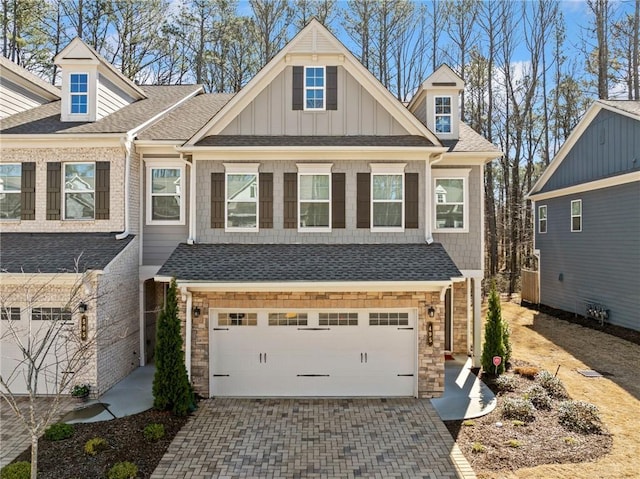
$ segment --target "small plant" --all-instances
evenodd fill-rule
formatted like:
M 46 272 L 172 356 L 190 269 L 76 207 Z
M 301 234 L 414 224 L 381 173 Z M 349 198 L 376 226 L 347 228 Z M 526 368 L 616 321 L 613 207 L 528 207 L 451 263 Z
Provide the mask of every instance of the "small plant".
M 522 421 L 518 420 L 515 420 L 511 422 L 514 427 L 521 427 L 525 425 L 526 423 Z
M 165 432 L 164 425 L 156 423 L 153 423 L 146 426 L 143 431 L 144 438 L 148 441 L 157 441 L 165 436 Z
M 602 425 L 598 409 L 595 405 L 581 401 L 565 401 L 559 405 L 559 421 L 562 425 L 575 432 L 590 433 L 598 433 L 602 432 Z
M 462 422 L 462 425 L 466 427 L 471 427 L 475 426 L 475 421 L 471 420 L 466 420 Z
M 564 386 L 561 381 L 546 370 L 542 370 L 537 374 L 535 378 L 538 383 L 544 388 L 551 397 L 559 399 L 564 399 L 568 398 L 568 394 Z
M 567 445 L 574 445 L 578 443 L 578 440 L 572 437 L 568 436 L 566 437 L 564 437 L 563 440 Z
M 126 462 L 119 462 L 115 464 L 109 470 L 107 475 L 108 479 L 135 479 L 138 473 L 138 467 L 134 464 L 130 462 L 124 461 Z
M 534 379 L 536 375 L 540 372 L 540 369 L 536 367 L 516 367 L 514 370 L 515 373 L 520 375 L 523 377 L 530 379 Z
M 502 412 L 502 416 L 505 418 L 518 420 L 526 422 L 532 422 L 535 418 L 535 408 L 531 401 L 520 398 L 507 398 L 503 401 Z
M 524 391 L 524 399 L 530 400 L 537 409 L 547 410 L 551 410 L 551 399 L 546 389 L 539 384 L 535 384 Z
M 88 384 L 79 384 L 81 385 L 76 385 L 72 388 L 71 392 L 71 396 L 79 398 L 83 398 L 88 396 L 90 392 L 90 385 Z
M 518 448 L 522 446 L 523 445 L 521 441 L 514 439 L 512 439 L 507 442 L 507 445 L 512 448 Z
M 486 448 L 485 447 L 482 443 L 478 442 L 474 442 L 471 449 L 472 451 L 472 453 L 481 453 L 485 452 Z
M 31 466 L 29 462 L 25 461 L 21 461 L 7 465 L 0 470 L 0 479 L 30 479 L 31 471 Z
M 509 340 L 508 332 L 505 338 L 506 325 L 502 318 L 500 302 L 500 298 L 494 282 L 491 287 L 488 303 L 487 317 L 485 324 L 485 329 L 484 342 L 481 357 L 481 363 L 483 371 L 488 374 L 500 375 L 504 373 L 506 365 L 509 359 L 507 355 L 511 350 L 511 346 L 504 343 Z M 502 362 L 496 367 L 493 363 L 493 357 L 500 357 Z
M 72 425 L 64 423 L 55 423 L 46 429 L 44 433 L 44 439 L 51 441 L 58 441 L 66 439 L 71 437 L 74 433 L 74 429 Z
M 517 387 L 517 382 L 516 378 L 512 375 L 503 375 L 496 378 L 494 383 L 501 392 L 511 391 L 515 391 Z
M 108 445 L 105 439 L 96 437 L 89 440 L 85 443 L 84 450 L 87 454 L 94 456 L 99 452 L 106 449 Z

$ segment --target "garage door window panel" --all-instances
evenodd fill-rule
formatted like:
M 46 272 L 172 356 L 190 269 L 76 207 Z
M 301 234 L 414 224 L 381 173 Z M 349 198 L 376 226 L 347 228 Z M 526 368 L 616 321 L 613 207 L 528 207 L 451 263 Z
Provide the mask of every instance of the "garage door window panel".
M 268 322 L 269 326 L 308 326 L 308 317 L 307 313 L 287 312 L 277 312 L 275 313 L 269 313 L 268 318 Z
M 68 322 L 72 321 L 72 315 L 71 311 L 63 308 L 51 307 L 41 307 L 37 308 L 32 308 L 31 319 L 37 321 L 61 321 Z
M 19 307 L 4 307 L 0 309 L 0 320 L 15 321 L 19 321 L 21 316 Z
M 319 313 L 319 326 L 358 326 L 358 313 L 336 312 L 332 312 L 330 313 Z
M 379 312 L 377 313 L 369 313 L 369 326 L 409 326 L 409 313 L 385 312 Z
M 257 326 L 257 313 L 232 312 L 230 313 L 218 313 L 218 326 Z

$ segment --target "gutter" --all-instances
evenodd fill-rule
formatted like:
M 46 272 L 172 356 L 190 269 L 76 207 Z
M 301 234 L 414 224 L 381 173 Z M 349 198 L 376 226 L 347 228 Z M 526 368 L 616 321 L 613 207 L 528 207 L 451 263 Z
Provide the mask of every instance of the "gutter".
M 127 238 L 130 233 L 130 183 L 131 171 L 130 173 L 131 166 L 132 146 L 133 136 L 130 132 L 120 141 L 125 151 L 125 207 L 124 215 L 125 221 L 124 231 L 115 236 L 116 240 L 121 240 Z
M 185 368 L 186 368 L 189 381 L 191 381 L 191 348 L 192 326 L 192 307 L 193 301 L 192 294 L 186 287 L 182 289 L 182 296 L 186 303 L 186 314 L 185 337 Z
M 444 152 L 431 155 L 425 161 L 425 242 L 429 245 L 433 243 L 434 241 L 432 234 L 432 217 L 433 217 L 431 209 L 433 199 L 433 195 L 431 195 L 432 175 L 431 169 L 432 165 L 442 161 L 444 157 Z

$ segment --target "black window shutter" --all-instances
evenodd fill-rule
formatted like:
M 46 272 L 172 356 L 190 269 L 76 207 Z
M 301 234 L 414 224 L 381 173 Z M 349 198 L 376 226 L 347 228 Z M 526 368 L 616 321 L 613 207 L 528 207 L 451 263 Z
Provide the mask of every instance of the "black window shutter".
M 224 205 L 225 201 L 225 173 L 211 173 L 211 228 L 225 228 L 225 222 L 224 213 L 225 209 Z
M 287 229 L 297 228 L 297 173 L 284 173 L 284 209 L 283 213 L 284 221 L 283 227 Z
M 259 173 L 259 228 L 273 228 L 273 173 Z
M 346 227 L 345 216 L 345 195 L 346 191 L 345 180 L 345 173 L 333 173 L 332 176 L 332 228 L 343 229 Z
M 110 162 L 96 162 L 95 191 L 95 220 L 104 220 L 109 219 L 110 209 Z
M 304 66 L 293 66 L 293 77 L 292 100 L 292 110 L 303 110 L 304 88 Z
M 326 110 L 337 110 L 337 66 L 326 66 Z
M 22 163 L 21 168 L 22 168 L 21 175 L 21 220 L 35 220 L 35 199 L 36 171 L 34 162 L 30 162 L 26 163 Z
M 418 173 L 405 173 L 405 228 L 410 229 L 414 229 L 418 228 L 419 218 L 419 193 L 418 182 L 419 180 Z
M 47 178 L 46 219 L 49 220 L 59 220 L 61 217 L 61 187 L 62 183 L 61 172 L 61 162 L 49 162 L 47 165 Z
M 357 173 L 357 228 L 370 228 L 370 208 L 371 208 L 370 173 Z

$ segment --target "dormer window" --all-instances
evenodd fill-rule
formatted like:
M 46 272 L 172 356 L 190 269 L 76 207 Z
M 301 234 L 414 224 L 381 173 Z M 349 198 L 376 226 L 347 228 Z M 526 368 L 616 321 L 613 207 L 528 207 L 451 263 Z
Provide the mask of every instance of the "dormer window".
M 70 114 L 80 114 L 84 115 L 88 113 L 88 73 L 72 73 L 70 76 L 69 89 L 70 87 Z
M 305 67 L 304 80 L 305 87 L 304 92 L 305 98 L 304 102 L 305 106 L 305 110 L 325 110 L 325 67 Z
M 452 117 L 451 96 L 435 96 L 435 127 L 436 133 L 451 133 L 452 129 Z

